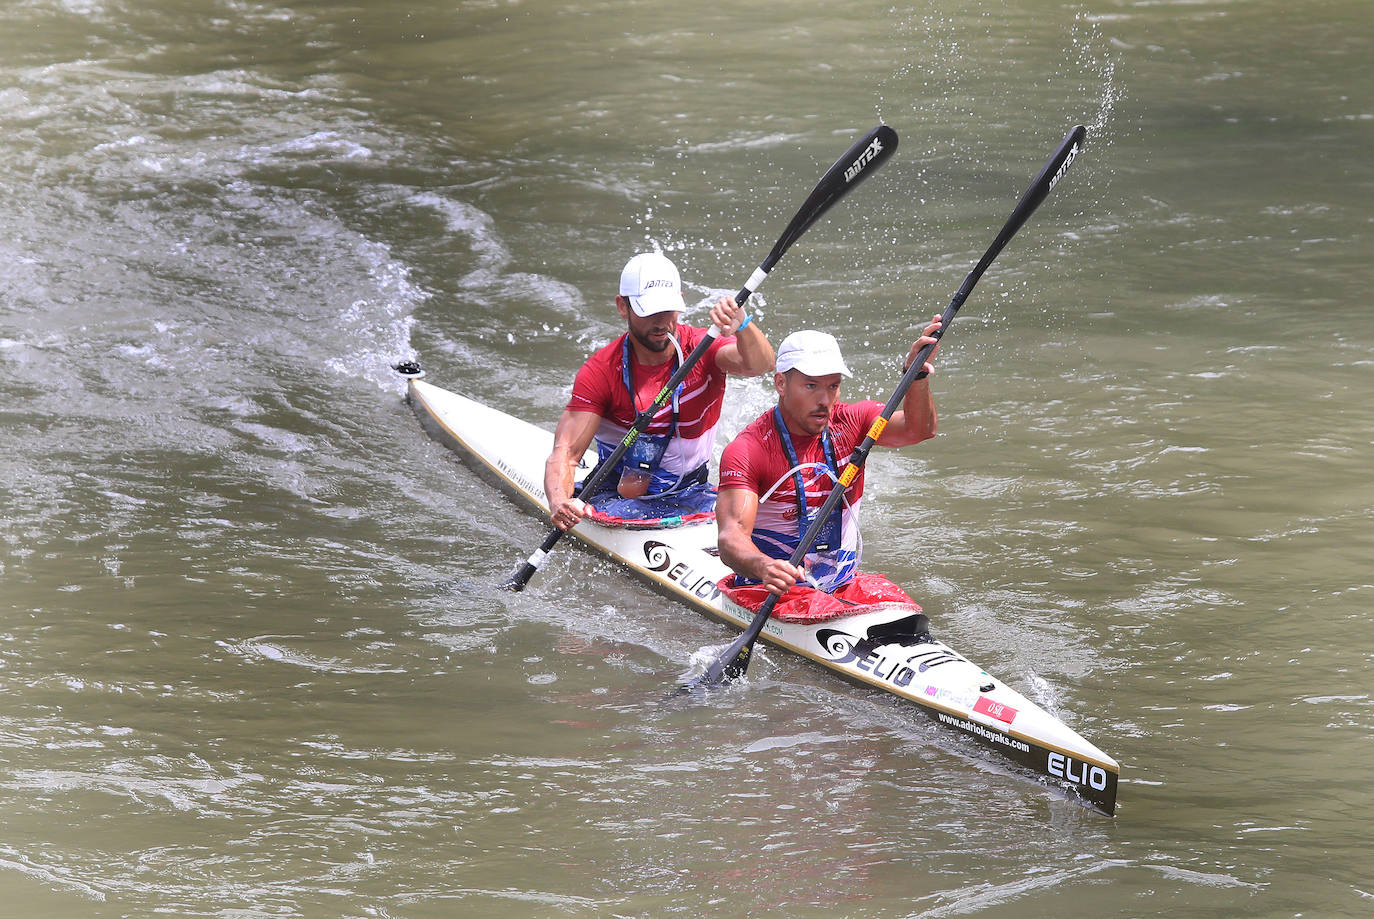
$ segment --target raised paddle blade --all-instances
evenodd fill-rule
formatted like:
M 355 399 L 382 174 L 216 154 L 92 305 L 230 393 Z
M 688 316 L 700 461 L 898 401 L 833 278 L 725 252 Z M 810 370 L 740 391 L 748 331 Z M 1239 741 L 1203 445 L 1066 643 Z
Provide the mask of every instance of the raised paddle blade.
M 1077 157 L 1085 142 L 1087 129 L 1081 124 L 1069 131 L 1059 146 L 1049 157 L 1040 171 L 1028 186 L 993 243 L 970 275 L 975 283 L 997 255 L 1048 196 L 1064 175 Z
M 768 271 L 797 239 L 837 202 L 870 175 L 878 170 L 897 151 L 898 137 L 894 129 L 886 125 L 878 125 L 854 142 L 848 150 L 830 167 L 804 202 L 762 265 L 762 270 Z
M 855 141 L 825 173 L 794 216 L 765 259 L 736 295 L 737 304 L 744 304 L 791 245 L 834 204 L 884 164 L 897 150 L 898 138 L 894 129 L 880 124 Z

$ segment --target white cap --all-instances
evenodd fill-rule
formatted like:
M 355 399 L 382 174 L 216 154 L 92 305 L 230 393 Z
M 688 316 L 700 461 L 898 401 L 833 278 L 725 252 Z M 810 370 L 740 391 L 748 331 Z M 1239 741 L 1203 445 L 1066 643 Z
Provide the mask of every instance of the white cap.
M 642 253 L 631 258 L 622 271 L 619 289 L 620 295 L 627 297 L 635 314 L 644 317 L 667 311 L 680 311 L 684 308 L 679 273 L 673 262 L 660 253 Z
M 776 371 L 780 373 L 795 369 L 808 376 L 820 377 L 838 373 L 844 376 L 852 375 L 842 357 L 837 340 L 830 334 L 814 330 L 801 330 L 788 335 L 779 345 L 776 355 Z

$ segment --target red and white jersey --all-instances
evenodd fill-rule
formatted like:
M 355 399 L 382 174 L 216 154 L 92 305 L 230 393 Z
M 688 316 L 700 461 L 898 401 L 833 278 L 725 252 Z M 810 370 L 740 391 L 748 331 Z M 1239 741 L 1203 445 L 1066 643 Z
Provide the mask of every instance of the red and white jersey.
M 671 360 L 659 366 L 642 366 L 632 358 L 632 383 L 635 395 L 633 405 L 624 381 L 623 368 L 625 334 L 593 353 L 577 373 L 566 410 L 600 415 L 602 419 L 594 438 L 614 448 L 631 428 L 638 412 L 648 407 L 668 382 L 679 363 Z M 677 430 L 662 459 L 661 469 L 678 477 L 696 470 L 711 459 L 726 383 L 726 374 L 715 362 L 720 347 L 735 341 L 735 337 L 718 337 L 686 376 L 681 389 Z M 685 358 L 705 336 L 705 330 L 678 323 L 675 332 Z M 671 399 L 657 412 L 646 433 L 650 435 L 665 435 L 670 431 L 673 407 Z
M 718 490 L 747 489 L 760 497 L 752 537 L 759 549 L 774 558 L 789 558 L 801 539 L 795 481 L 791 462 L 780 440 L 772 408 L 751 423 L 726 447 L 721 460 Z M 864 472 L 862 468 L 846 493 L 842 507 L 841 542 L 826 559 L 808 557 L 808 565 L 819 580 L 836 584 L 845 582 L 859 564 L 858 512 L 863 492 Z M 834 458 L 839 471 L 843 471 L 855 447 L 864 440 L 873 421 L 881 414 L 883 403 L 867 400 L 852 404 L 836 403 L 828 430 L 834 446 Z M 830 472 L 821 437 L 790 434 L 797 461 L 805 467 L 802 471 L 808 513 L 813 515 L 825 501 L 836 484 Z M 829 583 L 822 583 L 822 589 L 830 589 Z

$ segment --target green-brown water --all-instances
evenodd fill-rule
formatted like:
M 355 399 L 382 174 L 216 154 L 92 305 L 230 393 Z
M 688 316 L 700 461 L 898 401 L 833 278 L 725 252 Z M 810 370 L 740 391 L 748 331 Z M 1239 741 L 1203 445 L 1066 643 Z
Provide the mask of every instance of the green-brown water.
M 239 0 L 15 0 L 0 12 L 0 916 L 938 917 L 1362 916 L 1374 913 L 1374 865 L 1365 842 L 1374 723 L 1371 443 L 1374 17 L 1356 0 L 930 4 L 511 2 L 288 4 Z M 856 373 L 847 395 L 885 398 L 914 329 L 944 306 L 1055 142 L 1081 121 L 1091 140 L 1070 176 L 986 275 L 944 342 L 936 384 L 942 436 L 905 454 L 874 456 L 865 519 L 866 558 L 920 598 L 941 637 L 1060 716 L 1123 763 L 1119 816 L 1105 820 L 1002 768 L 938 727 L 777 652 L 755 663 L 749 683 L 696 706 L 663 701 L 694 652 L 729 636 L 586 554 L 563 547 L 525 595 L 494 591 L 544 531 L 420 432 L 389 364 L 418 356 L 434 382 L 550 425 L 584 354 L 616 333 L 612 288 L 626 256 L 659 245 L 678 259 L 693 302 L 740 287 L 826 165 L 880 119 L 902 135 L 897 157 L 790 251 L 754 301 L 773 340 L 803 325 L 839 333 Z M 735 431 L 769 403 L 762 381 L 732 387 L 725 426 Z

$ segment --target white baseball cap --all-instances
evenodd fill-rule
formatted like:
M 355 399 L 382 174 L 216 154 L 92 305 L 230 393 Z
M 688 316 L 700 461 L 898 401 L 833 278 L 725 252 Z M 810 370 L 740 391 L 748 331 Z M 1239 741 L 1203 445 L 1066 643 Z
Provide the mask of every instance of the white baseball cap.
M 776 371 L 780 373 L 795 369 L 808 376 L 819 377 L 837 373 L 847 377 L 852 375 L 842 357 L 837 340 L 830 334 L 814 330 L 801 330 L 788 335 L 779 345 L 776 355 Z
M 679 272 L 673 262 L 660 253 L 641 253 L 630 259 L 622 271 L 619 288 L 620 295 L 627 297 L 635 314 L 641 318 L 667 311 L 680 311 L 684 309 Z

